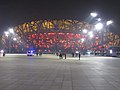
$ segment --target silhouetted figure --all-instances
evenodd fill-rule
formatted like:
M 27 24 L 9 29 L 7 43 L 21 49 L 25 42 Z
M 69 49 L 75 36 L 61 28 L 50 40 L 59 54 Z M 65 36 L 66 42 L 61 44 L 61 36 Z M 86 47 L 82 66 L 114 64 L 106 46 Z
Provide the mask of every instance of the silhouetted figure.
M 95 53 L 95 57 L 97 55 L 96 51 Z
M 55 54 L 58 56 L 58 53 Z
M 36 56 L 38 56 L 38 52 L 36 52 Z
M 80 61 L 81 54 L 80 52 L 79 55 L 79 59 Z
M 62 59 L 62 54 L 60 52 L 59 57 L 59 59 Z
M 3 56 L 5 56 L 5 52 L 3 52 Z
M 72 53 L 72 57 L 74 57 L 74 53 Z
M 65 54 L 65 60 L 66 58 L 66 52 Z
M 42 52 L 40 52 L 39 55 L 40 57 L 42 54 Z

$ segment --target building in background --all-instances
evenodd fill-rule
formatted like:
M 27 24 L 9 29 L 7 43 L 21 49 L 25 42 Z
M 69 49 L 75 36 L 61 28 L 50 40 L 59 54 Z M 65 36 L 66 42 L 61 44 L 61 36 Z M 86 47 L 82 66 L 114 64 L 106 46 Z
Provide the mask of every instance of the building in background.
M 84 51 L 88 50 L 95 51 L 105 50 L 107 47 L 112 46 L 119 46 L 120 44 L 120 39 L 119 35 L 113 33 L 108 30 L 104 30 L 104 34 L 103 34 L 104 38 L 103 39 L 101 35 L 102 33 L 101 31 L 96 31 L 93 29 L 93 25 L 90 24 L 86 22 L 82 22 L 75 20 L 41 20 L 37 21 L 34 21 L 28 22 L 18 26 L 14 27 L 15 37 L 16 35 L 16 42 L 15 40 L 11 40 L 13 36 L 11 36 L 11 38 L 6 37 L 4 33 L 2 36 L 2 46 L 7 52 L 9 47 L 11 48 L 11 53 L 26 53 L 27 50 L 33 49 L 37 51 L 38 52 L 60 52 L 58 51 L 69 53 L 77 51 Z M 93 32 L 93 34 L 91 35 L 87 35 L 82 31 L 87 28 L 88 32 Z M 8 48 L 8 43 L 9 39 L 11 42 Z M 101 42 L 104 41 L 104 42 L 102 45 Z

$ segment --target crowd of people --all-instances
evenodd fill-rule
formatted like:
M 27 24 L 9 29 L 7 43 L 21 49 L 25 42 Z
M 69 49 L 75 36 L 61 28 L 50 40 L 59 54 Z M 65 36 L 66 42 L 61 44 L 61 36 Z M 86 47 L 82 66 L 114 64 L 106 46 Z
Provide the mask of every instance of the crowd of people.
M 59 56 L 59 59 L 64 59 L 62 58 L 67 59 L 67 57 L 66 53 L 63 53 L 59 52 L 61 53 L 56 53 L 57 56 Z M 76 57 L 79 57 L 79 61 L 81 57 L 81 53 L 79 52 L 77 53 L 72 53 L 72 57 L 74 57 L 76 54 Z

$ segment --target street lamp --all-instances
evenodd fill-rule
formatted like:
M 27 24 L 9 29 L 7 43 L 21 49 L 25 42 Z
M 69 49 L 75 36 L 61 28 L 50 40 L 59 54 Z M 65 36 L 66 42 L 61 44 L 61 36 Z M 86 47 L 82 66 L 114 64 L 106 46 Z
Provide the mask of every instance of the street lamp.
M 14 34 L 14 29 L 12 28 L 10 28 L 9 31 L 11 34 Z
M 89 14 L 93 17 L 97 17 L 98 14 L 95 12 L 93 12 Z
M 90 14 L 92 18 L 93 19 L 95 19 L 94 23 L 92 19 L 91 23 L 92 21 L 93 23 L 92 22 L 93 25 L 95 30 L 102 30 L 101 31 L 101 40 L 102 38 L 101 42 L 101 46 L 103 47 L 104 43 L 104 34 L 105 30 L 107 27 L 108 26 L 112 24 L 113 22 L 114 21 L 110 20 L 106 22 L 106 20 L 102 20 L 100 15 L 95 12 L 94 12 L 90 13 Z M 93 37 L 93 35 L 90 35 L 90 37 Z M 105 21 L 103 22 L 101 24 L 101 21 Z M 97 17 L 99 18 L 96 18 Z M 97 21 L 96 22 L 96 20 L 97 20 Z M 97 32 L 98 31 L 96 31 L 96 32 Z
M 101 21 L 101 18 L 98 18 L 97 21 Z
M 102 23 L 98 23 L 95 25 L 95 29 L 100 30 L 103 28 L 103 24 Z
M 113 21 L 111 20 L 107 21 L 106 24 L 107 26 L 113 23 Z
M 85 38 L 82 38 L 81 41 L 82 43 L 85 42 L 85 51 L 83 52 L 86 52 L 88 48 L 87 49 L 88 45 L 88 40 L 89 36 L 91 38 L 93 38 L 94 34 L 93 36 L 93 31 L 89 31 L 89 33 L 87 29 L 84 29 L 82 30 L 84 35 L 85 35 Z
M 114 22 L 112 20 L 108 20 L 110 21 L 104 22 L 104 26 L 102 23 L 98 23 L 95 25 L 95 29 L 100 30 L 101 30 L 101 38 L 102 36 L 101 44 L 103 51 L 102 49 L 102 55 L 104 55 L 104 48 L 103 50 L 104 47 L 104 39 L 103 41 L 104 37 L 104 31 L 106 28 L 108 26 Z
M 87 29 L 83 29 L 83 33 L 85 34 L 89 31 Z
M 7 31 L 5 32 L 4 32 L 6 37 L 10 36 L 9 35 L 9 32 Z
M 15 41 L 18 39 L 14 38 L 12 39 Z
M 9 42 L 8 40 L 9 45 L 8 47 L 9 51 L 8 49 L 9 54 L 11 51 L 11 40 L 13 36 L 15 33 L 14 34 L 14 29 L 12 28 L 11 27 L 8 31 L 4 32 L 6 37 L 8 37 Z M 14 38 L 12 39 L 15 41 L 18 39 Z

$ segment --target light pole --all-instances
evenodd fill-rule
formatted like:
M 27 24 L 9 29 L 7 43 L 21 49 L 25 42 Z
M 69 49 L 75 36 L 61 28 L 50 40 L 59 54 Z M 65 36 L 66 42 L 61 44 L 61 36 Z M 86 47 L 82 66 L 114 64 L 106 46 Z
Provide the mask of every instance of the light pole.
M 110 20 L 106 22 L 103 23 L 105 24 L 99 23 L 98 22 L 95 26 L 96 31 L 97 30 L 101 30 L 101 39 L 102 37 L 101 41 L 102 51 L 101 49 L 102 53 L 100 54 L 104 55 L 104 31 L 106 30 L 107 26 L 111 25 L 113 22 L 114 21 Z
M 14 35 L 14 30 L 15 29 L 11 28 L 9 30 L 5 32 L 5 35 L 8 39 L 8 52 L 11 53 L 11 40 Z M 12 39 L 15 41 L 18 39 L 14 38 Z
M 105 30 L 107 27 L 108 26 L 114 22 L 111 20 L 110 20 L 106 22 L 106 20 L 102 20 L 100 14 L 95 13 L 97 12 L 94 12 L 90 13 L 90 14 L 93 19 L 95 19 L 94 23 L 91 24 L 95 25 L 96 26 L 94 26 L 96 30 L 101 30 L 101 45 L 103 49 L 104 46 L 104 34 Z M 99 22 L 104 21 L 101 23 Z M 97 20 L 97 21 L 96 22 L 96 20 Z M 96 23 L 97 23 L 98 24 L 96 24 Z
M 104 49 L 103 51 L 104 39 L 103 41 L 104 37 L 104 31 L 102 30 L 103 28 L 103 24 L 99 22 L 99 23 L 96 24 L 95 27 L 96 30 L 101 30 L 101 42 L 102 50 L 101 51 L 103 55 Z
M 83 29 L 83 33 L 85 36 L 85 37 L 81 39 L 82 43 L 84 42 L 85 44 L 85 48 L 84 52 L 86 52 L 88 49 L 88 40 L 89 36 L 91 38 L 93 38 L 94 34 L 93 36 L 93 31 L 89 31 L 89 33 L 87 29 Z

